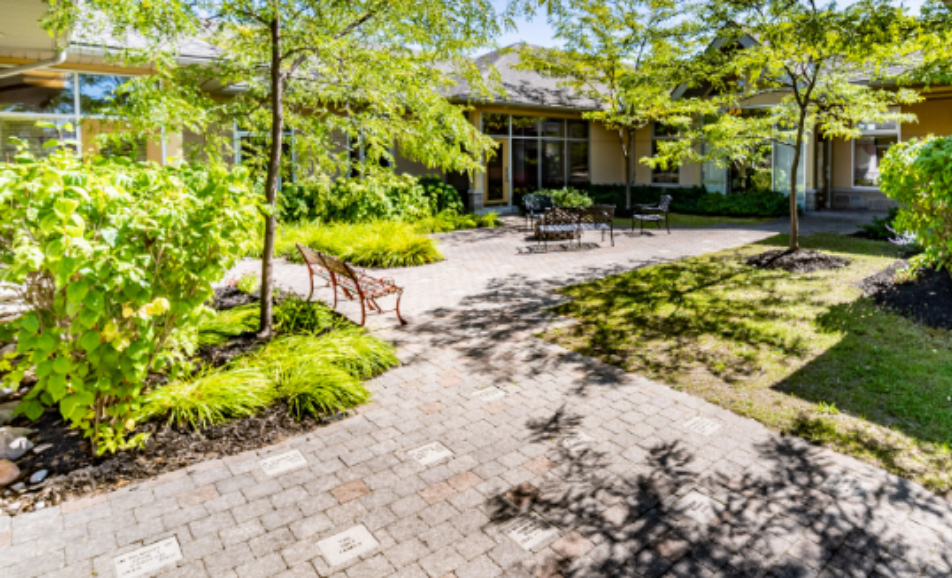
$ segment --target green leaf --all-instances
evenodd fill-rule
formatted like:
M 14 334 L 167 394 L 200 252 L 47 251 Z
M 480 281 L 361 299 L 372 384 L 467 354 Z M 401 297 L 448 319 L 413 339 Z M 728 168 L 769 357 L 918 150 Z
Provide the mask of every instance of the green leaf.
M 37 379 L 42 379 L 48 376 L 53 372 L 54 366 L 54 362 L 51 360 L 47 360 L 37 364 L 36 375 Z
M 59 401 L 66 393 L 66 380 L 64 375 L 57 373 L 53 373 L 48 378 L 45 385 L 45 391 L 49 393 L 54 402 Z
M 23 401 L 16 408 L 15 413 L 19 415 L 25 415 L 29 420 L 34 421 L 42 415 L 44 410 L 43 404 L 38 400 L 32 399 Z
M 79 345 L 88 353 L 86 354 L 93 352 L 101 344 L 100 338 L 98 333 L 94 331 L 88 331 L 79 339 Z
M 60 402 L 60 411 L 64 418 L 73 421 L 77 421 L 83 418 L 88 412 L 90 407 L 95 401 L 95 397 L 92 392 L 86 391 L 64 397 Z
M 54 211 L 60 218 L 65 219 L 70 218 L 79 205 L 79 202 L 73 199 L 61 197 L 54 202 Z
M 102 312 L 105 306 L 104 295 L 102 291 L 96 290 L 91 290 L 84 300 L 85 305 L 95 312 Z
M 72 283 L 67 287 L 67 298 L 72 303 L 78 303 L 84 300 L 88 292 L 89 287 L 87 282 L 84 280 L 80 280 L 80 281 Z
M 20 327 L 31 334 L 35 336 L 38 332 L 40 325 L 37 315 L 33 313 L 30 313 L 20 318 Z
M 54 360 L 53 368 L 55 372 L 61 374 L 65 374 L 69 373 L 72 366 L 71 360 L 64 356 L 59 356 Z

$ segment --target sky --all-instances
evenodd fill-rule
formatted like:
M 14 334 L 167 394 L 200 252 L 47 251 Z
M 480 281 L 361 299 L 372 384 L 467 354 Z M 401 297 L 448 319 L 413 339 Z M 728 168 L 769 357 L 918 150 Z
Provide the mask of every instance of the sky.
M 547 47 L 554 47 L 559 45 L 558 41 L 552 37 L 552 29 L 548 26 L 544 14 L 535 16 L 531 21 L 522 18 L 517 21 L 517 30 L 505 33 L 497 39 L 498 46 L 506 46 L 520 42 Z M 926 0 L 905 0 L 905 5 L 914 10 L 918 10 Z M 498 12 L 504 11 L 509 0 L 492 0 Z M 847 5 L 853 2 L 841 2 L 841 5 Z

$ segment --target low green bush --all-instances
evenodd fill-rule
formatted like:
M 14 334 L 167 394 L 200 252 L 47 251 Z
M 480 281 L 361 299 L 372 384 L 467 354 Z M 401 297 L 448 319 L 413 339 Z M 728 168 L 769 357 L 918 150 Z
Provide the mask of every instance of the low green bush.
M 197 343 L 201 346 L 214 346 L 223 344 L 233 337 L 257 330 L 259 323 L 260 310 L 257 303 L 253 303 L 218 312 L 208 310 L 207 319 L 199 325 Z
M 469 214 L 460 214 L 450 211 L 443 211 L 431 217 L 419 220 L 414 224 L 417 231 L 424 234 L 449 232 L 457 230 L 464 230 L 478 228 L 491 228 L 501 225 L 497 213 L 487 213 L 483 215 Z
M 862 225 L 860 227 L 867 237 L 873 240 L 887 241 L 898 236 L 895 229 L 895 222 L 898 216 L 898 208 L 894 207 L 889 210 L 887 217 L 874 217 L 871 223 Z
M 330 182 L 312 182 L 286 185 L 282 188 L 279 205 L 279 217 L 284 222 L 296 222 L 316 219 L 325 222 L 357 223 L 381 219 L 411 221 L 432 216 L 444 211 L 463 213 L 463 203 L 456 189 L 432 177 L 417 178 L 409 175 L 397 175 L 388 173 L 368 178 L 345 178 Z
M 786 194 L 769 191 L 755 191 L 744 194 L 732 194 L 708 193 L 704 186 L 692 187 L 663 187 L 647 185 L 631 186 L 631 204 L 656 204 L 662 195 L 671 195 L 673 199 L 671 209 L 675 213 L 724 216 L 777 217 L 789 214 L 789 202 Z M 625 186 L 620 184 L 611 185 L 588 185 L 587 192 L 596 203 L 616 205 L 619 214 L 624 213 L 625 201 Z
M 299 243 L 312 249 L 333 255 L 356 265 L 366 267 L 398 267 L 415 266 L 441 261 L 442 257 L 433 240 L 418 233 L 413 225 L 399 221 L 373 221 L 355 224 L 310 222 L 295 224 L 286 224 L 279 226 L 276 239 L 275 254 L 295 262 L 303 262 L 294 244 Z M 260 257 L 260 246 L 255 244 L 255 249 L 249 254 Z
M 274 328 L 280 334 L 297 334 L 301 333 L 316 334 L 324 332 L 334 327 L 339 319 L 334 312 L 321 302 L 305 300 L 294 293 L 279 302 L 274 309 Z
M 242 367 L 218 371 L 202 372 L 188 379 L 157 388 L 145 396 L 143 405 L 138 415 L 138 421 L 153 419 L 166 419 L 171 423 L 190 426 L 196 429 L 224 422 L 228 419 L 246 417 L 259 412 L 271 404 L 277 395 L 271 380 L 257 367 Z
M 914 267 L 926 266 L 938 268 L 952 268 L 952 137 L 932 137 L 922 140 L 916 139 L 890 147 L 881 166 L 880 188 L 886 195 L 900 203 L 895 225 L 922 248 L 923 252 L 910 260 Z

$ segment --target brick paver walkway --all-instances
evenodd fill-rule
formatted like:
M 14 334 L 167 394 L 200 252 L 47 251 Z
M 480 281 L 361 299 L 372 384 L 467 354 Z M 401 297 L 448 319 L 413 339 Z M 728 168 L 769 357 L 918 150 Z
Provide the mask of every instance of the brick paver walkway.
M 846 457 L 779 434 L 701 400 L 556 347 L 532 337 L 555 320 L 542 309 L 559 301 L 552 288 L 639 266 L 730 247 L 764 238 L 776 224 L 748 229 L 714 229 L 618 238 L 615 248 L 543 254 L 519 253 L 530 244 L 511 229 L 446 234 L 441 245 L 448 260 L 433 266 L 388 272 L 407 288 L 406 310 L 410 325 L 399 329 L 392 315 L 374 318 L 374 327 L 397 344 L 403 364 L 370 383 L 375 400 L 358 415 L 276 447 L 201 464 L 133 487 L 14 518 L 0 518 L 0 574 L 6 578 L 41 576 L 115 576 L 114 558 L 174 536 L 183 558 L 162 575 L 200 577 L 306 576 L 472 578 L 543 576 L 949 576 L 952 563 L 952 505 L 915 485 Z M 261 459 L 298 450 L 307 463 L 287 473 L 268 476 Z M 307 290 L 302 267 L 286 264 L 277 270 L 284 285 Z M 841 226 L 832 220 L 810 222 L 811 230 Z M 349 542 L 335 538 L 347 531 L 357 532 Z

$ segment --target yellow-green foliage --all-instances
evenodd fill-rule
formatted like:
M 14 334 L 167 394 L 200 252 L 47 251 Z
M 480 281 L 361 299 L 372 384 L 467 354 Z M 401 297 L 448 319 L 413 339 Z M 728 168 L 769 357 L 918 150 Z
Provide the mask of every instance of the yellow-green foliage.
M 294 244 L 299 243 L 315 250 L 337 256 L 350 263 L 365 267 L 400 267 L 421 265 L 439 261 L 443 258 L 433 240 L 418 233 L 411 224 L 395 221 L 372 221 L 356 224 L 311 222 L 289 225 L 281 225 L 278 230 L 275 247 L 275 254 L 296 262 L 302 261 Z
M 274 401 L 276 393 L 271 381 L 259 368 L 246 367 L 216 372 L 203 372 L 192 378 L 158 388 L 149 394 L 139 416 L 140 420 L 162 417 L 166 417 L 170 423 L 187 424 L 197 428 L 224 422 L 228 419 L 250 416 L 265 408 Z
M 260 312 L 258 304 L 250 304 L 219 312 L 207 311 L 208 319 L 201 323 L 198 329 L 198 345 L 202 346 L 223 344 L 230 338 L 257 329 Z

